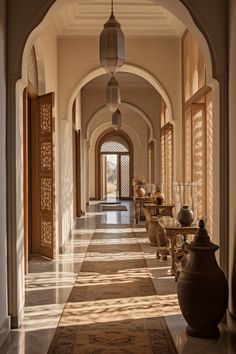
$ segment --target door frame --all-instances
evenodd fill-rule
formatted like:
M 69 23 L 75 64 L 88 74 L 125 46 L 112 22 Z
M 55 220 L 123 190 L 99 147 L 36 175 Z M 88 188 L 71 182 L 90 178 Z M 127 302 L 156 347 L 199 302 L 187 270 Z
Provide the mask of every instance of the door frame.
M 29 172 L 31 167 L 28 165 L 30 164 L 29 159 L 31 133 L 31 129 L 30 120 L 32 115 L 29 118 L 29 107 L 28 105 L 29 99 L 32 100 L 37 99 L 38 94 L 34 87 L 30 84 L 24 89 L 23 96 L 23 194 L 24 202 L 23 200 L 24 206 L 24 270 L 26 275 L 28 272 L 28 260 L 29 252 L 28 248 L 29 244 L 29 212 L 30 214 L 29 205 Z M 37 116 L 36 105 L 34 110 L 33 115 Z
M 119 198 L 120 199 L 132 200 L 132 188 L 133 166 L 133 146 L 132 142 L 130 138 L 124 131 L 121 130 L 115 131 L 112 127 L 101 134 L 97 140 L 95 148 L 95 197 L 98 201 L 102 198 L 101 191 L 101 151 L 100 153 L 101 145 L 108 139 L 110 140 L 113 136 L 114 138 L 121 137 L 125 140 L 129 148 L 130 164 L 130 179 L 129 183 L 130 187 L 130 193 L 129 198 Z M 120 153 L 124 155 L 126 154 L 124 153 Z M 120 189 L 119 191 L 119 196 L 120 194 Z M 114 154 L 113 151 L 112 154 Z M 120 175 L 119 178 L 120 180 Z

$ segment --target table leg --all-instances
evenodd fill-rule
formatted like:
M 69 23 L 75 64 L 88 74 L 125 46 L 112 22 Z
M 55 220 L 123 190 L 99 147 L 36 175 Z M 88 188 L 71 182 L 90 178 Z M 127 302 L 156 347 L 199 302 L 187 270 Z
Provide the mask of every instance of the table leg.
M 176 268 L 175 257 L 175 249 L 174 249 L 176 242 L 176 236 L 172 236 L 170 239 L 170 250 L 172 262 L 171 271 L 171 275 L 175 275 L 176 274 L 177 266 Z

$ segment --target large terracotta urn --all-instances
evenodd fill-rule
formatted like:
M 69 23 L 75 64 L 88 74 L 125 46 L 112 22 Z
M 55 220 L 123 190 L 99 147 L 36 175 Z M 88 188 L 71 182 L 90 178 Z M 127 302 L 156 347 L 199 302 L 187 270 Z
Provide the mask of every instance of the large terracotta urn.
M 219 338 L 219 332 L 218 325 L 225 313 L 228 301 L 228 286 L 227 281 L 223 272 L 218 265 L 215 256 L 215 252 L 219 247 L 211 242 L 205 227 L 204 221 L 200 219 L 198 232 L 191 244 L 184 243 L 183 247 L 184 251 L 188 253 L 187 257 L 187 261 L 178 278 L 177 291 L 180 308 L 184 317 L 188 324 L 185 332 L 190 336 L 202 338 Z

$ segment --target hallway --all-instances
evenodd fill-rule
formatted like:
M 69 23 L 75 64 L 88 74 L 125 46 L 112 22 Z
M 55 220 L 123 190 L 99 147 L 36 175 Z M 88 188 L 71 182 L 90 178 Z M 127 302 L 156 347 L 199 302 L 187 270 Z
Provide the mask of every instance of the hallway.
M 71 239 L 67 243 L 65 253 L 60 255 L 56 261 L 48 261 L 41 259 L 35 259 L 30 261 L 29 273 L 26 277 L 26 302 L 24 323 L 20 329 L 12 331 L 6 343 L 1 349 L 1 354 L 46 354 L 53 337 L 63 309 L 74 285 L 84 281 L 82 272 L 76 281 L 77 276 L 80 271 L 85 258 L 88 257 L 94 263 L 104 261 L 110 264 L 109 275 L 96 276 L 94 280 L 99 290 L 110 281 L 118 291 L 120 286 L 126 289 L 128 283 L 147 276 L 148 272 L 151 276 L 157 296 L 145 297 L 143 293 L 140 299 L 133 292 L 124 297 L 122 301 L 123 311 L 114 312 L 116 308 L 116 298 L 106 301 L 105 306 L 96 310 L 96 303 L 92 307 L 93 311 L 83 317 L 83 311 L 87 311 L 82 303 L 80 315 L 73 320 L 85 324 L 89 317 L 92 326 L 92 321 L 99 321 L 100 317 L 104 323 L 112 318 L 108 311 L 111 311 L 117 322 L 121 320 L 133 318 L 144 320 L 151 317 L 160 305 L 171 334 L 179 353 L 195 353 L 220 354 L 235 353 L 235 342 L 231 342 L 230 336 L 225 333 L 223 325 L 220 341 L 185 338 L 185 322 L 180 314 L 176 294 L 176 284 L 170 274 L 170 261 L 165 262 L 156 260 L 155 253 L 155 248 L 150 246 L 144 225 L 132 226 L 133 218 L 131 202 L 121 202 L 128 207 L 128 211 L 102 211 L 101 203 L 91 202 L 85 217 L 77 221 L 77 227 L 73 230 Z M 117 273 L 111 272 L 117 260 L 128 262 L 122 272 Z M 96 230 L 98 236 L 95 240 L 95 246 L 100 248 L 98 253 L 91 248 L 86 257 L 86 251 Z M 144 256 L 148 267 L 139 267 L 138 273 L 135 269 L 132 262 L 139 261 Z M 93 293 L 93 283 L 90 278 L 87 291 Z M 155 353 L 152 349 L 139 350 L 140 353 Z M 131 252 L 124 251 L 128 240 L 131 248 Z M 105 248 L 110 245 L 113 252 L 106 253 Z M 126 352 L 121 350 L 117 351 L 112 346 L 112 353 L 119 353 Z M 86 346 L 86 351 L 80 352 L 93 353 Z M 117 252 L 116 246 L 120 246 L 122 251 Z M 141 252 L 137 250 L 137 245 L 142 248 Z M 110 309 L 107 303 L 111 302 Z M 137 352 L 131 350 L 130 353 Z M 109 353 L 111 351 L 101 351 Z M 115 292 L 111 289 L 111 293 Z

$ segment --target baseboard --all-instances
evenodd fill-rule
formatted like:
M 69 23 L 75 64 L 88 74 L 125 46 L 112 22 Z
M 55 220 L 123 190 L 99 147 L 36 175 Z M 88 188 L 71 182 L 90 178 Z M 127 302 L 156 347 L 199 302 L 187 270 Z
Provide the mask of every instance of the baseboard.
M 8 316 L 3 322 L 0 328 L 0 348 L 2 344 L 3 344 L 7 337 L 9 333 L 10 329 L 10 317 Z

